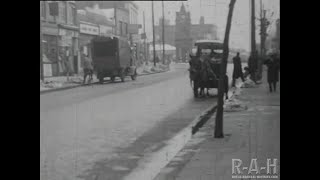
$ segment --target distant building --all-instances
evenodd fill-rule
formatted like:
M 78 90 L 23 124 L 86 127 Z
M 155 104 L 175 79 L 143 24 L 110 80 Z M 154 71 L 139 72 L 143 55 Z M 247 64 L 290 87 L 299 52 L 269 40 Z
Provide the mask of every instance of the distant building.
M 191 50 L 192 46 L 196 40 L 205 39 L 217 39 L 217 26 L 213 24 L 205 24 L 204 16 L 200 18 L 199 24 L 191 24 L 190 12 L 186 11 L 183 3 L 179 12 L 176 12 L 176 18 L 175 25 L 170 25 L 168 20 L 165 20 L 165 43 L 176 47 L 176 57 L 178 60 L 181 59 L 184 61 L 186 60 L 186 54 Z M 157 42 L 162 41 L 162 18 L 160 18 L 158 26 L 155 26 L 155 33 Z

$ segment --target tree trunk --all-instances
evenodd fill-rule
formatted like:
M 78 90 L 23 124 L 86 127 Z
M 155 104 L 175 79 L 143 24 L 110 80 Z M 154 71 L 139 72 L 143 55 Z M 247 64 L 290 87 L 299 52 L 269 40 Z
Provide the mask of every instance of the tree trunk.
M 228 60 L 229 48 L 228 44 L 229 42 L 229 37 L 231 28 L 232 16 L 234 7 L 236 0 L 231 0 L 229 6 L 229 10 L 225 34 L 223 48 L 223 56 L 222 63 L 220 67 L 221 69 L 220 73 L 221 73 L 219 80 L 218 93 L 218 104 L 216 116 L 215 127 L 214 137 L 217 138 L 222 138 L 224 137 L 223 130 L 223 110 L 224 98 L 223 100 L 225 88 L 224 85 L 224 79 L 226 75 L 227 61 Z

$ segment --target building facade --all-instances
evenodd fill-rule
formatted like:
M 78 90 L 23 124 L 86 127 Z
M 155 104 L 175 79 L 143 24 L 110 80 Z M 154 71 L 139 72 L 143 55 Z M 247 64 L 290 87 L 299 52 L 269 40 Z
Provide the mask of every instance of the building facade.
M 91 47 L 91 40 L 96 37 L 99 36 L 110 36 L 114 35 L 114 25 L 112 21 L 108 20 L 108 18 L 100 14 L 96 13 L 94 13 L 94 10 L 89 8 L 84 9 L 86 10 L 78 10 L 77 12 L 79 23 L 80 32 L 79 41 L 79 47 L 81 55 L 81 61 L 80 68 L 82 71 L 83 63 L 83 59 L 84 61 L 83 55 L 87 55 L 92 58 Z
M 83 9 L 86 7 L 93 7 L 97 9 L 100 13 L 110 17 L 111 15 L 113 18 L 113 22 L 116 17 L 117 21 L 115 25 L 116 32 L 115 33 L 116 35 L 129 38 L 128 28 L 129 24 L 137 24 L 138 22 L 138 7 L 135 2 L 129 1 L 90 1 L 92 2 L 86 1 L 78 1 L 77 3 L 78 7 Z
M 217 39 L 217 26 L 213 24 L 205 24 L 204 17 L 200 17 L 199 24 L 190 24 L 190 13 L 186 11 L 184 5 L 182 5 L 180 11 L 176 13 L 176 21 L 175 25 L 170 25 L 168 20 L 165 20 L 165 43 L 176 47 L 176 59 L 181 59 L 185 60 L 185 53 L 189 51 L 196 40 L 205 39 L 213 39 L 213 40 Z M 156 40 L 158 44 L 162 39 L 162 18 L 160 18 L 158 26 L 155 26 L 155 30 Z
M 177 59 L 183 61 L 181 62 L 186 62 L 188 57 L 187 54 L 192 48 L 191 26 L 191 21 L 190 12 L 186 12 L 184 5 L 183 3 L 180 10 L 180 12 L 176 12 L 176 18 L 175 37 L 176 57 Z
M 45 64 L 45 76 L 57 76 L 62 75 L 66 73 L 66 68 L 65 64 L 69 64 L 69 70 L 70 74 L 78 72 L 78 44 L 79 30 L 76 11 L 76 6 L 74 1 L 40 1 L 40 15 L 42 28 L 42 35 L 43 39 L 42 44 L 42 48 L 44 59 L 46 59 Z M 57 60 L 59 56 L 68 63 L 63 63 Z

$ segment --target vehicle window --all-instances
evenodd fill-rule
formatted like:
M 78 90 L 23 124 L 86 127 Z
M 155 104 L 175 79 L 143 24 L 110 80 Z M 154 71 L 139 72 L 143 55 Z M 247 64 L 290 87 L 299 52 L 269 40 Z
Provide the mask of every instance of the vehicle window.
M 221 54 L 223 53 L 223 50 L 221 49 L 216 49 L 215 48 L 214 53 Z
M 116 48 L 115 43 L 114 43 L 110 41 L 111 42 L 95 42 L 94 45 L 94 56 L 98 57 L 111 56 L 115 56 L 116 52 Z

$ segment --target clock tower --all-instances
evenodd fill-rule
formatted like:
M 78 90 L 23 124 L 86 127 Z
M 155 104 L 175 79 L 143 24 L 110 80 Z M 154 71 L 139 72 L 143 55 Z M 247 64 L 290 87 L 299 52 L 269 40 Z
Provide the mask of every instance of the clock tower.
M 180 9 L 180 12 L 176 12 L 176 18 L 175 37 L 176 55 L 176 59 L 178 60 L 182 59 L 183 63 L 187 61 L 188 54 L 190 51 L 192 47 L 192 40 L 190 32 L 191 27 L 191 23 L 190 12 L 186 12 L 186 10 L 184 5 L 183 3 Z

